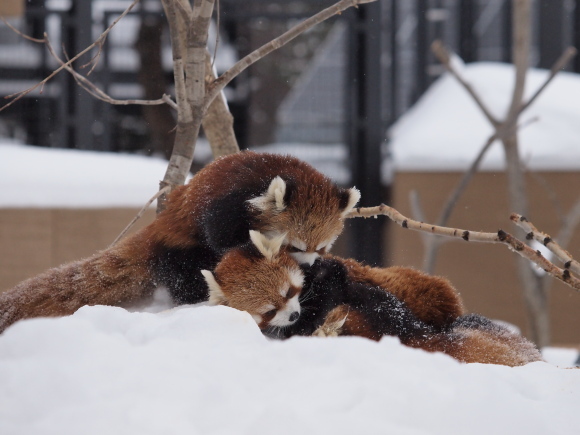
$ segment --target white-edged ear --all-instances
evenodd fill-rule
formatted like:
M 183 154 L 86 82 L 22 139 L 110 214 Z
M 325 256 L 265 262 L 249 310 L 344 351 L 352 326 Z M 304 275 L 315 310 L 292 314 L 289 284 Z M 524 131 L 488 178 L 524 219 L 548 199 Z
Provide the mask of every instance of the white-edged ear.
M 280 235 L 271 239 L 267 237 L 263 234 L 258 231 L 250 230 L 250 238 L 252 242 L 263 256 L 270 261 L 272 261 L 274 257 L 278 255 L 281 247 L 286 237 L 286 233 Z
M 269 204 L 273 204 L 276 211 L 282 211 L 287 207 L 284 203 L 284 198 L 286 191 L 286 183 L 280 176 L 276 176 L 271 182 L 266 192 L 258 197 L 249 200 L 247 201 L 260 210 L 267 210 L 273 207 Z
M 341 217 L 343 217 L 351 211 L 358 202 L 360 199 L 361 195 L 359 190 L 354 187 L 348 189 L 349 195 L 349 199 L 347 205 L 341 214 Z
M 200 270 L 209 288 L 209 305 L 218 305 L 223 304 L 227 300 L 220 286 L 217 282 L 214 276 L 211 271 L 207 270 Z

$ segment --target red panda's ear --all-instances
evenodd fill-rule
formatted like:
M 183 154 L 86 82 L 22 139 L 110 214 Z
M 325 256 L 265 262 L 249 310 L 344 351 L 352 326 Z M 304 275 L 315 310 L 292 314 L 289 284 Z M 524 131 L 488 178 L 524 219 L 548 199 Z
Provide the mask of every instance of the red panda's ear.
M 272 209 L 279 212 L 284 210 L 286 206 L 284 199 L 286 192 L 286 183 L 280 176 L 276 176 L 271 182 L 266 192 L 255 198 L 248 200 L 248 202 L 257 208 L 264 211 Z
M 280 235 L 271 239 L 267 237 L 263 234 L 258 231 L 250 230 L 249 232 L 251 241 L 258 250 L 267 260 L 272 261 L 279 253 L 281 247 L 284 242 L 286 237 L 286 233 Z
M 341 213 L 341 217 L 346 216 L 354 207 L 360 199 L 361 195 L 359 190 L 354 187 L 347 190 L 347 195 L 345 199 L 345 204 L 344 208 Z
M 209 288 L 209 305 L 216 305 L 225 304 L 227 300 L 220 286 L 217 282 L 214 276 L 211 271 L 207 270 L 200 270 Z

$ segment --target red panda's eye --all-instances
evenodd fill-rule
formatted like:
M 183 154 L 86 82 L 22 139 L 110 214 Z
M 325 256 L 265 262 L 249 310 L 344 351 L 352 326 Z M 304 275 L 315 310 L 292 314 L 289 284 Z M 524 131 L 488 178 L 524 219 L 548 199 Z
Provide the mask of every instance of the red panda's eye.
M 287 293 L 286 298 L 286 299 L 290 299 L 294 297 L 298 292 L 298 288 L 294 287 L 290 287 L 290 288 Z
M 276 315 L 277 311 L 276 309 L 273 309 L 263 314 L 262 317 L 264 321 L 268 321 L 272 319 Z
M 300 249 L 294 246 L 290 245 L 288 247 L 288 251 L 293 253 L 300 252 L 305 252 Z

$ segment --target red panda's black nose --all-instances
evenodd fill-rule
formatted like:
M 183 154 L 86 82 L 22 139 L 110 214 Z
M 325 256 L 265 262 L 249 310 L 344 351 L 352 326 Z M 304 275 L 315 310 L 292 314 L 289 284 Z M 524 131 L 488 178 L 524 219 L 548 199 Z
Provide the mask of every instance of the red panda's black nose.
M 293 312 L 289 317 L 289 321 L 292 322 L 293 322 L 298 319 L 299 315 L 300 315 L 299 312 Z

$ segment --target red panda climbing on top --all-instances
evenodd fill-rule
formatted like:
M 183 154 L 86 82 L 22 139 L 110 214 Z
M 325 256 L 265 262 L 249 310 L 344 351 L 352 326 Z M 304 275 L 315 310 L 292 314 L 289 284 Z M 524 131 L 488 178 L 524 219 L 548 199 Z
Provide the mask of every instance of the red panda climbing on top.
M 492 363 L 514 366 L 542 360 L 541 355 L 531 342 L 482 316 L 473 314 L 465 315 L 460 297 L 446 280 L 404 268 L 370 268 L 353 261 L 325 255 L 299 275 L 293 262 L 286 252 L 279 250 L 281 243 L 253 233 L 251 240 L 255 246 L 248 244 L 232 250 L 221 259 L 213 274 L 206 270 L 202 271 L 210 289 L 210 304 L 222 304 L 247 311 L 252 315 L 264 333 L 273 337 L 286 338 L 295 335 L 317 335 L 321 336 L 354 335 L 378 340 L 385 335 L 398 336 L 403 344 L 429 351 L 441 351 L 462 362 Z M 301 312 L 293 316 L 293 299 L 298 295 Z
M 151 224 L 113 246 L 88 258 L 60 266 L 23 282 L 0 295 L 0 332 L 19 319 L 43 316 L 57 316 L 71 314 L 85 304 L 127 305 L 150 295 L 157 286 L 165 286 L 177 304 L 201 302 L 208 299 L 208 289 L 199 270 L 213 269 L 227 249 L 247 243 L 249 230 L 258 230 L 276 238 L 284 234 L 283 243 L 294 247 L 298 261 L 312 263 L 317 256 L 327 251 L 343 229 L 343 218 L 360 199 L 357 189 L 341 189 L 309 165 L 293 157 L 245 151 L 218 159 L 197 173 L 187 185 L 175 188 L 168 197 L 166 208 Z

